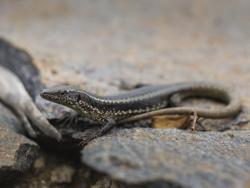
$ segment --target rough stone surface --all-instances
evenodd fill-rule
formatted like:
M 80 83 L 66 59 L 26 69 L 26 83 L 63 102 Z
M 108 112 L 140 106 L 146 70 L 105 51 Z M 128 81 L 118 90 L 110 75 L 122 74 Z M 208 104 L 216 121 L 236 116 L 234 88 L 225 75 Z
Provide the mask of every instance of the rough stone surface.
M 57 184 L 64 183 L 71 183 L 72 181 L 75 170 L 73 167 L 65 165 L 62 165 L 62 166 L 55 168 L 51 173 L 51 182 L 54 183 L 59 183 Z
M 24 174 L 25 170 L 26 172 L 31 166 L 38 154 L 39 146 L 35 143 L 22 136 L 15 133 L 11 130 L 0 126 L 0 178 L 0 182 L 7 181 L 12 179 L 12 180 Z
M 18 133 L 25 134 L 25 130 L 24 130 L 21 122 L 11 110 L 7 107 L 4 104 L 0 103 L 0 127 L 2 127 L 13 131 L 14 132 Z
M 203 188 L 214 187 L 227 188 L 248 187 L 250 174 L 250 131 L 230 131 L 222 133 L 213 132 L 203 133 L 193 133 L 172 129 L 167 129 L 163 130 L 157 129 L 144 129 L 137 128 L 133 129 L 126 129 L 115 131 L 108 135 L 97 139 L 83 149 L 83 162 L 100 171 L 110 175 L 113 179 L 132 184 L 139 184 L 146 187 L 148 182 L 153 182 L 152 185 L 156 185 L 162 182 L 162 185 L 170 185 L 184 187 Z
M 0 183 L 6 182 L 17 178 L 24 174 L 31 166 L 38 154 L 39 146 L 35 143 L 20 134 L 25 134 L 25 130 L 24 130 L 21 122 L 16 116 L 8 107 L 1 103 L 0 104 L 0 160 Z M 3 62 L 1 58 L 4 54 L 1 47 L 1 40 L 0 43 L 0 62 Z
M 20 134 L 24 134 L 24 130 L 20 121 L 7 107 L 0 103 L 0 161 L 0 183 L 8 181 L 15 179 L 26 172 L 31 166 L 38 154 L 39 146 L 27 138 L 26 138 Z
M 66 188 L 86 188 L 91 187 L 91 185 L 95 183 L 101 176 L 94 172 L 86 166 L 81 164 L 79 160 L 79 154 L 78 156 L 72 153 L 64 152 L 66 153 L 57 153 L 57 154 L 49 152 L 45 150 L 41 149 L 40 155 L 39 156 L 34 163 L 33 167 L 31 171 L 27 172 L 25 176 L 17 182 L 15 182 L 9 187 L 20 188 Z

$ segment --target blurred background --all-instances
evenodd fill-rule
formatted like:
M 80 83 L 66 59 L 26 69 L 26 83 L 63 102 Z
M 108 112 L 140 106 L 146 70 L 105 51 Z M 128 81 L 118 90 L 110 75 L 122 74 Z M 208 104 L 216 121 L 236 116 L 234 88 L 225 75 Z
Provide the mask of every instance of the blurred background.
M 42 1 L 26 0 L 1 0 L 0 5 L 0 35 L 26 50 L 33 56 L 35 63 L 42 71 L 43 79 L 47 85 L 60 84 L 64 82 L 86 87 L 93 90 L 101 87 L 100 92 L 115 92 L 116 88 L 120 81 L 125 81 L 135 83 L 160 83 L 194 80 L 220 80 L 232 83 L 237 87 L 247 87 L 249 79 L 248 73 L 250 69 L 249 56 L 250 26 L 249 22 L 250 14 L 249 10 L 250 2 L 246 0 L 233 1 L 223 0 L 216 1 L 206 0 L 192 0 L 188 1 L 178 0 L 140 0 L 136 1 L 130 0 L 125 1 L 121 0 L 75 0 L 71 1 L 63 0 L 46 0 Z M 105 90 L 107 82 L 109 86 L 109 91 Z M 99 84 L 98 87 L 91 87 L 95 84 Z

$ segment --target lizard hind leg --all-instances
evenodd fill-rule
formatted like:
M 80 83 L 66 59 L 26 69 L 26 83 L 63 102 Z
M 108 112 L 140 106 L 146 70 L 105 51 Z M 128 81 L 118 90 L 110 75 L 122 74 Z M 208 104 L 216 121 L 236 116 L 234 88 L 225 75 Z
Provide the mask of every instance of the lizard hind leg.
M 205 119 L 201 117 L 200 117 L 196 114 L 198 113 L 194 111 L 192 116 L 191 114 L 189 117 L 188 125 L 189 123 L 188 127 L 189 126 L 191 125 L 191 131 L 193 132 L 197 131 L 197 128 L 198 126 L 198 130 L 202 130 L 202 131 L 206 130 L 205 126 L 204 126 L 203 122 Z
M 194 111 L 193 114 L 191 130 L 194 131 L 196 130 L 196 126 L 198 117 L 197 112 Z
M 170 102 L 169 102 L 171 106 L 177 107 L 181 106 L 182 101 L 187 98 L 189 97 L 189 93 L 177 93 L 173 95 L 170 98 Z M 192 115 L 190 115 L 191 126 L 191 130 L 194 131 L 196 130 L 196 126 L 198 122 L 198 115 L 196 111 L 194 111 L 193 110 Z

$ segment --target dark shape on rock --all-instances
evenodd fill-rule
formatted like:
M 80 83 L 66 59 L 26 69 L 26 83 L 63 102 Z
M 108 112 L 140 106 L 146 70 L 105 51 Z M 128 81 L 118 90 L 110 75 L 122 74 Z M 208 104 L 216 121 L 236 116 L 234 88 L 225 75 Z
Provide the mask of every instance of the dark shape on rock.
M 26 138 L 13 132 L 13 131 L 0 126 L 0 178 L 0 182 L 5 182 L 11 180 L 13 180 L 23 174 L 26 170 L 30 168 L 32 164 L 38 155 L 39 147 L 37 144 Z
M 167 187 L 171 185 L 186 187 L 198 188 L 202 187 L 209 188 L 215 187 L 226 188 L 232 188 L 243 187 L 249 184 L 250 166 L 250 131 L 230 131 L 222 133 L 216 132 L 210 132 L 206 133 L 202 132 L 190 133 L 190 132 L 173 129 L 147 129 L 135 128 L 133 129 L 113 130 L 110 134 L 96 139 L 88 144 L 82 151 L 82 161 L 91 167 L 110 176 L 114 179 L 124 183 L 129 186 L 136 185 L 144 187 L 149 185 L 149 181 L 151 186 Z
M 20 80 L 21 80 L 26 89 L 33 99 L 34 100 L 35 98 L 40 92 L 43 88 L 43 85 L 40 79 L 40 75 L 38 70 L 36 66 L 32 63 L 32 57 L 25 51 L 12 45 L 11 43 L 1 38 L 0 39 L 0 65 L 8 69 L 18 76 Z

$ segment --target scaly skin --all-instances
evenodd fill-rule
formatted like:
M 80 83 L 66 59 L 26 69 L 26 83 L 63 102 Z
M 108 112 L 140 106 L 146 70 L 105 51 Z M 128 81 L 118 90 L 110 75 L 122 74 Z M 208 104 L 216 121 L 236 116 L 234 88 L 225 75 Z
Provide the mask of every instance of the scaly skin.
M 59 87 L 61 88 L 45 89 L 41 94 L 42 97 L 53 102 L 67 106 L 75 110 L 83 116 L 87 116 L 96 121 L 102 123 L 110 119 L 118 121 L 131 116 L 148 112 L 158 111 L 161 109 L 164 114 L 188 115 L 191 113 L 195 112 L 200 116 L 208 118 L 224 118 L 234 116 L 240 111 L 241 107 L 239 97 L 232 91 L 230 89 L 219 84 L 204 82 L 194 82 L 190 83 L 183 83 L 159 86 L 149 86 L 133 90 L 123 94 L 103 97 L 97 96 L 85 91 L 79 91 L 71 88 Z M 194 107 L 177 107 L 167 108 L 171 96 L 178 94 L 179 93 L 186 93 L 190 96 L 195 97 L 213 98 L 227 104 L 224 108 L 216 110 L 201 109 Z
M 53 102 L 67 106 L 73 109 L 83 116 L 86 116 L 100 123 L 111 125 L 121 122 L 125 122 L 150 117 L 156 115 L 164 115 L 168 114 L 183 115 L 191 115 L 194 113 L 201 117 L 212 118 L 216 119 L 230 117 L 237 115 L 241 109 L 241 105 L 239 97 L 230 89 L 220 84 L 207 82 L 190 82 L 188 83 L 182 83 L 157 86 L 148 86 L 137 89 L 135 89 L 123 94 L 111 96 L 100 97 L 85 91 L 81 91 L 66 87 L 62 87 L 44 90 L 41 94 L 42 97 Z M 193 107 L 174 107 L 168 108 L 168 106 L 172 96 L 186 93 L 186 96 L 211 98 L 227 104 L 223 109 L 213 110 L 204 109 Z

